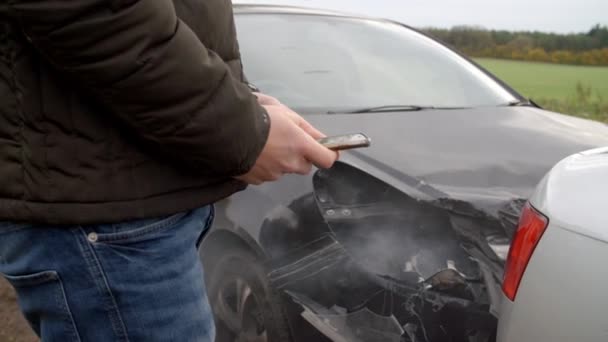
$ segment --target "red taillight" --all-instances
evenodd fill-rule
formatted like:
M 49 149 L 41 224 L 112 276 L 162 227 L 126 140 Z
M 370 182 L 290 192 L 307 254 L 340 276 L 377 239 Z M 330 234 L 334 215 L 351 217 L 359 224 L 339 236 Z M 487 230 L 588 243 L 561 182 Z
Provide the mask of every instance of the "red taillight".
M 537 211 L 527 202 L 524 208 L 520 218 L 518 227 L 513 239 L 509 252 L 504 275 L 503 286 L 503 291 L 508 298 L 512 301 L 514 300 L 521 280 L 525 270 L 533 252 L 541 238 L 548 224 L 548 219 L 543 215 Z

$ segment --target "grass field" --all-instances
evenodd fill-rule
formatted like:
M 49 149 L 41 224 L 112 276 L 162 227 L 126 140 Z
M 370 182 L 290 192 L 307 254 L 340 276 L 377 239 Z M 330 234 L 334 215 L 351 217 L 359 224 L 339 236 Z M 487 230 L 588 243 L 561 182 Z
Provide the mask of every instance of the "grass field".
M 541 63 L 515 61 L 479 58 L 475 60 L 481 65 L 504 81 L 524 96 L 533 100 L 545 108 L 554 111 L 583 117 L 608 123 L 608 67 L 575 66 Z
M 474 60 L 503 80 L 523 95 L 527 97 L 536 98 L 543 98 L 564 99 L 574 94 L 577 82 L 579 82 L 584 86 L 588 86 L 608 100 L 608 67 L 575 66 L 541 63 L 513 61 L 492 59 L 476 59 Z

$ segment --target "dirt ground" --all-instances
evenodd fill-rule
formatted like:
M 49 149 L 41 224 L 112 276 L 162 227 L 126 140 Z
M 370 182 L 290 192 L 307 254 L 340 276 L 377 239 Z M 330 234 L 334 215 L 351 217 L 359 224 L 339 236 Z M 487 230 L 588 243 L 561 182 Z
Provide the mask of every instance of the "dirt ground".
M 0 342 L 36 342 L 38 340 L 19 311 L 18 308 L 15 294 L 12 288 L 1 275 L 0 278 Z

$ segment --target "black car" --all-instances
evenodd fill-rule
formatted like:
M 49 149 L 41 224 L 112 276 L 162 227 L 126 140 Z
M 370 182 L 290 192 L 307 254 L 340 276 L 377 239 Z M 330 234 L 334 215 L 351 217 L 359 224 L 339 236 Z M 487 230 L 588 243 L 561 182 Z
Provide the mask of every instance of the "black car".
M 420 32 L 395 22 L 316 10 L 278 6 L 234 5 L 246 77 L 251 84 L 288 105 L 329 136 L 362 131 L 372 139 L 372 147 L 341 153 L 341 160 L 330 170 L 319 170 L 307 177 L 290 175 L 277 182 L 251 187 L 217 204 L 215 222 L 201 248 L 209 294 L 217 322 L 218 341 L 486 341 L 494 340 L 504 261 L 523 204 L 543 175 L 560 159 L 579 151 L 608 144 L 607 125 L 545 111 L 520 95 L 473 62 Z

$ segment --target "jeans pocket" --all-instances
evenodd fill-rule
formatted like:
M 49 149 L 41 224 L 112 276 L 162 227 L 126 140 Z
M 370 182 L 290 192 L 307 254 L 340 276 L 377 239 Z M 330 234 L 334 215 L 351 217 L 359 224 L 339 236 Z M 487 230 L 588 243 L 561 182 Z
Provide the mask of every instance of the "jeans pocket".
M 158 233 L 172 228 L 183 218 L 189 213 L 187 212 L 182 212 L 160 219 L 148 219 L 112 225 L 107 225 L 95 227 L 91 230 L 87 229 L 89 241 L 99 243 L 123 244 L 136 242 L 148 239 L 151 234 Z
M 58 273 L 54 271 L 46 271 L 33 274 L 13 276 L 11 275 L 5 275 L 6 278 L 16 290 L 18 297 L 20 307 L 24 315 L 31 325 L 35 332 L 45 340 L 53 341 L 55 340 L 80 342 L 80 338 L 68 304 L 64 288 Z

